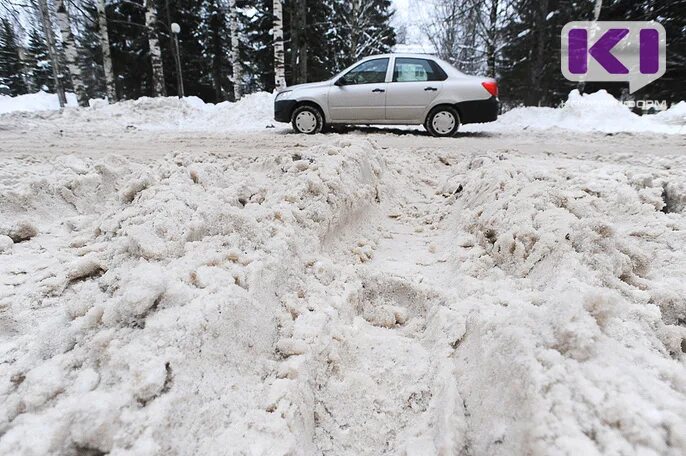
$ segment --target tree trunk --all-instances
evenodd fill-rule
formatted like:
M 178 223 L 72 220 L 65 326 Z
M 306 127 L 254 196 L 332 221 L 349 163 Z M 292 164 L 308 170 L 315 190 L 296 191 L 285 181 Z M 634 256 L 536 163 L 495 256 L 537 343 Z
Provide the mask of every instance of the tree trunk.
M 303 29 L 303 33 L 301 33 L 301 37 L 299 45 L 299 71 L 301 82 L 306 83 L 308 82 L 307 70 L 308 58 L 308 51 L 306 35 L 306 30 L 308 30 L 307 19 L 307 0 L 298 0 L 298 11 L 299 21 L 302 25 Z
M 541 0 L 535 4 L 535 24 L 534 28 L 536 36 L 536 43 L 530 65 L 530 86 L 528 94 L 525 101 L 527 106 L 542 105 L 544 89 L 542 86 L 546 63 L 547 59 L 545 53 L 547 37 L 547 28 L 546 17 L 549 12 L 549 0 Z
M 594 16 L 593 20 L 596 21 L 598 21 L 601 13 L 602 7 L 602 0 L 595 0 L 594 12 Z
M 496 68 L 496 57 L 498 24 L 497 24 L 499 8 L 499 0 L 492 0 L 491 3 L 489 22 L 490 29 L 487 31 L 488 40 L 486 44 L 487 50 L 487 68 L 488 76 L 495 78 L 497 73 Z
M 64 107 L 66 104 L 66 97 L 60 68 L 60 64 L 54 38 L 51 18 L 47 2 L 47 0 L 37 0 L 40 19 L 42 23 L 44 33 L 46 38 L 46 42 L 50 58 L 55 87 L 55 91 L 58 97 L 60 107 Z
M 294 0 L 291 4 L 291 21 L 290 25 L 291 33 L 291 60 L 292 82 L 294 84 L 303 83 L 307 82 L 307 48 L 305 35 L 307 28 L 307 7 L 306 0 Z
M 238 21 L 238 16 L 236 8 L 236 0 L 231 0 L 230 5 L 229 17 L 230 21 L 231 45 L 231 55 L 230 55 L 232 70 L 232 78 L 234 93 L 234 98 L 236 101 L 243 97 L 242 79 L 243 75 L 242 64 L 240 59 L 240 55 Z
M 64 0 L 55 0 L 56 16 L 62 39 L 62 46 L 64 53 L 67 67 L 70 73 L 72 86 L 77 96 L 77 99 L 80 106 L 88 106 L 88 102 L 89 98 L 82 78 L 81 69 L 78 64 L 78 55 L 73 34 L 71 27 L 69 13 L 66 7 Z
M 285 57 L 283 31 L 283 9 L 282 0 L 273 0 L 273 18 L 274 59 L 275 83 L 277 90 L 282 89 L 286 87 L 285 72 Z
M 105 74 L 107 96 L 109 102 L 113 102 L 117 101 L 116 88 L 112 62 L 108 31 L 107 21 L 105 0 L 98 0 L 96 5 L 98 18 L 100 45 L 102 50 L 104 74 Z
M 153 80 L 153 96 L 166 96 L 164 75 L 161 51 L 157 29 L 157 12 L 154 0 L 146 0 L 146 9 L 145 18 L 148 37 L 149 49 L 152 68 Z

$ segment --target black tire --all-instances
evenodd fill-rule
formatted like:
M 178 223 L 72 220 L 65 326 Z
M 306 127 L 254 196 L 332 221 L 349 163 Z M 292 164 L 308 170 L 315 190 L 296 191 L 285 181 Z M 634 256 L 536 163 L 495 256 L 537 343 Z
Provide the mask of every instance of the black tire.
M 458 112 L 453 108 L 449 106 L 439 106 L 431 110 L 425 122 L 424 126 L 430 134 L 436 137 L 453 137 L 457 132 L 460 125 L 460 118 Z
M 316 134 L 321 132 L 324 128 L 324 119 L 320 110 L 310 105 L 303 105 L 296 108 L 292 115 L 292 126 L 295 131 L 302 134 Z

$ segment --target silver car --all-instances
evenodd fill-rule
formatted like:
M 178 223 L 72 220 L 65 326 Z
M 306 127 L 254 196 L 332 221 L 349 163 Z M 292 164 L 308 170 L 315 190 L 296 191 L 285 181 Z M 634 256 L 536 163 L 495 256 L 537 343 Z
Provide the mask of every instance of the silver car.
M 295 85 L 279 91 L 275 100 L 275 120 L 279 122 L 291 122 L 297 132 L 308 134 L 320 133 L 327 125 L 344 124 L 392 124 L 423 125 L 434 136 L 448 137 L 455 134 L 461 124 L 490 122 L 497 119 L 499 107 L 497 82 L 493 79 L 465 75 L 446 62 L 433 56 L 419 54 L 387 54 L 367 57 L 327 81 Z

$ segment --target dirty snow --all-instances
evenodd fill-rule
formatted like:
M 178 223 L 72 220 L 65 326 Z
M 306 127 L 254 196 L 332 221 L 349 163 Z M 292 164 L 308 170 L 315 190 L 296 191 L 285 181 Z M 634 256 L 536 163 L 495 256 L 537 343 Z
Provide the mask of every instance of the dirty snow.
M 32 128 L 0 131 L 0 348 L 0 454 L 90 454 L 413 455 L 682 454 L 686 453 L 686 162 L 683 137 L 672 135 L 578 133 L 470 133 L 447 141 L 405 132 L 399 135 L 355 129 L 346 135 L 234 134 L 174 133 L 185 125 L 200 129 L 203 104 L 179 100 L 172 117 L 166 116 L 169 99 L 140 101 L 37 116 L 5 116 L 8 123 L 30 120 Z M 238 106 L 225 105 L 228 122 L 251 118 Z M 267 102 L 259 95 L 245 100 L 245 106 Z M 122 130 L 127 118 L 138 123 L 136 128 Z

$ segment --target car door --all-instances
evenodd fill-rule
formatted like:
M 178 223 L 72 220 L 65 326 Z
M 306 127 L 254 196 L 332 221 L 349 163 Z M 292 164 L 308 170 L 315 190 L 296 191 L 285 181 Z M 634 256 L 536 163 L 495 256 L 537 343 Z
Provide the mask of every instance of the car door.
M 353 123 L 368 122 L 372 123 L 384 120 L 385 116 L 386 79 L 389 65 L 389 58 L 378 58 L 363 62 L 349 71 L 337 80 L 335 84 L 330 87 L 328 97 L 329 116 L 332 122 L 348 122 Z
M 401 123 L 413 122 L 422 123 L 425 110 L 440 93 L 447 76 L 437 63 L 428 59 L 395 57 L 392 79 L 387 85 L 386 100 L 386 120 L 391 121 L 397 121 Z

